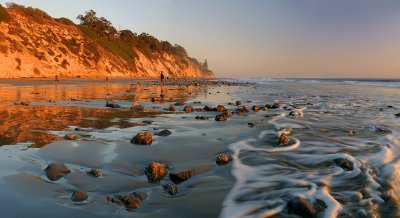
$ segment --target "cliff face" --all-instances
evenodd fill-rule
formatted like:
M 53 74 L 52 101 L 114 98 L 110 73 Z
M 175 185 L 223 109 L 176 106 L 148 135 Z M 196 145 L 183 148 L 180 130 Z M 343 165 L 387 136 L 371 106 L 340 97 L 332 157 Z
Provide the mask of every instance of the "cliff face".
M 103 78 L 107 77 L 112 78 L 157 77 L 162 70 L 167 77 L 213 77 L 213 72 L 203 68 L 200 64 L 187 56 L 180 56 L 167 52 L 154 52 L 149 55 L 132 45 L 126 53 L 133 53 L 135 56 L 126 56 L 121 52 L 117 53 L 113 51 L 115 43 L 111 40 L 99 42 L 88 35 L 81 26 L 48 17 L 38 18 L 11 8 L 1 8 L 8 14 L 10 19 L 0 21 L 0 78 L 19 78 L 24 77 L 47 78 L 61 77 L 66 78 Z

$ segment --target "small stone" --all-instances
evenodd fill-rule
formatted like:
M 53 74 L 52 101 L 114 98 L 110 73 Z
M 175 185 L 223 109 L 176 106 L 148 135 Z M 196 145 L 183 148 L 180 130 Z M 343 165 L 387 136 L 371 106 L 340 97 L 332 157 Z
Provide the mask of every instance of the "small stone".
M 400 113 L 395 114 L 396 117 L 399 118 L 400 118 Z
M 224 165 L 226 164 L 232 160 L 232 157 L 228 154 L 222 154 L 218 155 L 216 159 L 216 163 L 219 165 Z
M 121 108 L 121 106 L 111 101 L 106 101 L 106 107 L 113 108 Z
M 226 121 L 227 119 L 227 117 L 223 114 L 220 114 L 216 115 L 216 116 L 215 120 L 218 121 Z
M 349 129 L 347 133 L 349 136 L 353 136 L 355 134 L 354 131 L 350 130 Z
M 253 127 L 257 124 L 254 122 L 250 122 L 249 121 L 248 126 L 252 128 Z
M 74 191 L 70 199 L 75 202 L 80 202 L 84 201 L 88 198 L 88 194 L 86 192 L 82 191 Z
M 156 134 L 156 135 L 164 137 L 168 136 L 172 134 L 172 132 L 168 130 L 163 130 L 157 133 Z
M 294 117 L 300 117 L 304 115 L 302 110 L 300 109 L 295 109 L 295 110 L 290 112 L 289 115 L 289 116 Z
M 143 192 L 133 192 L 128 196 L 130 197 L 134 197 L 140 200 L 141 201 L 147 200 L 145 199 L 149 196 L 145 193 Z
M 140 112 L 144 111 L 144 107 L 140 104 L 136 102 L 132 105 L 132 110 L 136 112 Z
M 198 120 L 208 120 L 209 118 L 208 117 L 200 116 L 196 116 L 195 119 Z
M 187 180 L 193 176 L 193 170 L 189 169 L 191 170 L 187 170 L 178 172 L 171 172 L 169 175 L 172 181 L 177 182 L 182 182 Z
M 217 113 L 218 112 L 221 112 L 225 111 L 225 107 L 222 105 L 218 105 L 216 108 Z
M 74 134 L 68 134 L 64 136 L 64 139 L 69 140 L 76 140 L 80 137 L 78 135 Z
M 51 181 L 55 181 L 58 180 L 67 174 L 71 172 L 64 164 L 54 163 L 50 163 L 45 170 L 46 175 Z
M 231 111 L 226 109 L 225 112 L 224 110 L 222 114 L 227 117 L 231 117 L 233 115 Z
M 168 111 L 173 111 L 171 112 L 176 111 L 176 108 L 175 107 L 171 105 L 168 109 Z
M 274 106 L 273 104 L 271 108 L 274 109 L 278 109 L 282 106 L 278 103 L 274 103 Z
M 298 196 L 290 200 L 287 205 L 288 211 L 293 214 L 295 214 L 301 217 L 306 218 L 314 217 L 316 213 L 316 211 L 308 200 Z
M 253 111 L 255 112 L 259 112 L 260 108 L 258 105 L 254 105 L 252 108 Z
M 151 145 L 152 143 L 152 136 L 150 132 L 148 131 L 144 132 L 142 132 L 137 134 L 136 136 L 132 138 L 130 142 L 133 144 L 147 145 Z
M 92 176 L 97 178 L 102 176 L 102 174 L 100 170 L 96 169 L 92 169 L 86 173 L 88 173 L 88 174 Z
M 154 162 L 150 164 L 149 165 L 149 166 L 145 168 L 145 170 L 144 171 L 147 177 L 149 182 L 155 182 L 159 181 L 164 177 L 166 176 L 167 172 L 166 165 L 155 162 Z
M 189 113 L 194 112 L 194 108 L 191 106 L 185 106 L 183 110 L 185 111 L 183 112 Z
M 141 122 L 147 125 L 151 125 L 154 121 L 148 120 L 144 120 Z
M 153 97 L 152 96 L 151 100 L 153 103 L 157 100 Z
M 140 203 L 138 199 L 134 197 L 126 197 L 122 198 L 122 201 L 124 205 L 127 209 L 136 209 L 140 208 Z
M 278 139 L 278 145 L 283 145 L 281 144 L 285 145 L 289 143 L 289 139 L 286 134 L 282 133 L 282 135 L 281 133 Z
M 214 109 L 212 107 L 208 106 L 204 106 L 203 109 L 205 111 L 211 111 Z
M 353 162 L 350 161 L 346 159 L 342 158 L 338 158 L 333 160 L 338 166 L 347 171 L 349 171 L 353 170 L 354 166 L 353 167 Z
M 236 106 L 238 106 L 242 105 L 242 102 L 240 101 L 236 101 L 235 105 L 236 103 Z
M 176 185 L 174 184 L 164 184 L 163 187 L 169 194 L 174 196 L 175 195 L 176 195 L 178 190 Z

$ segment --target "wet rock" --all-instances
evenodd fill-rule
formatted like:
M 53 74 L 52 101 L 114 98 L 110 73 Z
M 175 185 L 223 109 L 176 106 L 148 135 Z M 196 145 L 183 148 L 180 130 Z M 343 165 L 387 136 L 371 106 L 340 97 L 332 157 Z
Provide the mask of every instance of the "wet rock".
M 300 117 L 304 115 L 302 110 L 300 109 L 295 109 L 295 110 L 290 112 L 289 115 L 289 116 L 294 117 Z
M 396 113 L 398 114 L 395 114 L 395 117 L 400 118 L 400 113 Z
M 222 154 L 218 155 L 216 159 L 216 163 L 219 165 L 224 165 L 226 164 L 232 160 L 232 157 L 228 154 Z
M 257 124 L 254 122 L 249 122 L 248 125 L 251 129 L 253 127 Z
M 45 170 L 46 175 L 51 181 L 55 181 L 58 180 L 64 176 L 71 172 L 64 164 L 54 163 L 50 163 Z
M 235 102 L 236 106 L 238 106 L 242 105 L 242 102 L 241 101 L 237 101 Z
M 281 133 L 278 139 L 278 145 L 287 145 L 289 143 L 289 139 L 286 134 L 282 133 L 282 135 Z
M 301 217 L 306 218 L 310 218 L 315 217 L 316 213 L 315 209 L 313 207 L 310 202 L 306 199 L 298 196 L 290 200 L 287 205 L 287 210 L 288 208 L 289 213 L 295 214 Z
M 148 131 L 144 132 L 142 132 L 137 134 L 136 136 L 132 138 L 130 142 L 134 144 L 147 145 L 151 145 L 152 143 L 152 136 L 150 132 Z
M 225 112 L 224 110 L 222 114 L 227 117 L 231 117 L 233 115 L 231 111 L 226 109 Z
M 387 134 L 391 132 L 390 131 L 382 127 L 375 127 L 375 132 L 383 134 Z
M 227 119 L 227 117 L 223 114 L 220 114 L 216 115 L 216 116 L 215 120 L 218 121 L 226 121 Z
M 196 116 L 195 119 L 198 120 L 208 120 L 209 118 L 208 117 L 200 116 Z
M 346 159 L 342 158 L 338 158 L 333 160 L 336 164 L 337 165 L 343 169 L 347 171 L 349 171 L 353 170 L 354 167 L 353 162 L 350 161 Z
M 218 105 L 216 108 L 217 113 L 218 112 L 221 112 L 225 111 L 225 107 L 222 105 Z
M 153 97 L 152 96 L 151 100 L 153 103 L 157 100 Z
M 116 195 L 113 197 L 108 196 L 106 199 L 106 200 L 119 205 L 124 205 L 126 209 L 136 209 L 140 208 L 140 199 L 134 195 L 135 191 L 134 193 L 132 193 L 128 196 Z M 147 198 L 147 195 L 146 196 Z
M 204 106 L 203 109 L 205 111 L 213 111 L 214 109 L 213 108 L 208 106 Z
M 243 106 L 237 109 L 237 111 L 239 116 L 241 116 L 245 113 L 249 111 L 248 110 L 245 106 Z
M 64 136 L 64 139 L 67 140 L 76 140 L 80 137 L 78 135 L 74 134 L 68 134 Z
M 185 106 L 183 110 L 184 112 L 189 113 L 194 112 L 194 108 L 191 106 Z
M 156 162 L 153 162 L 146 167 L 144 171 L 147 177 L 149 182 L 155 182 L 159 181 L 164 177 L 165 177 L 167 173 L 167 169 L 165 164 L 161 164 Z
M 29 106 L 30 103 L 25 101 L 20 101 L 22 102 L 15 102 L 14 105 L 28 106 Z
M 133 104 L 131 109 L 136 112 L 140 112 L 144 111 L 144 107 L 140 104 L 139 103 L 135 103 Z
M 260 108 L 258 105 L 254 105 L 252 108 L 253 111 L 255 112 L 259 112 Z
M 92 169 L 86 173 L 92 176 L 97 178 L 102 176 L 102 174 L 100 170 L 96 169 Z
M 281 105 L 278 103 L 274 103 L 272 106 L 268 104 L 265 105 L 267 109 L 277 109 L 281 108 Z
M 163 130 L 157 133 L 156 134 L 156 135 L 164 137 L 168 136 L 172 134 L 172 132 L 168 130 Z
M 170 177 L 172 181 L 177 182 L 182 182 L 187 180 L 193 176 L 193 170 L 189 169 L 191 170 L 187 170 L 178 172 L 172 172 L 169 174 L 169 178 Z
M 171 105 L 168 109 L 168 111 L 173 111 L 171 112 L 176 111 L 176 108 L 175 107 Z
M 148 120 L 144 120 L 141 122 L 147 125 L 151 125 L 154 121 Z
M 111 101 L 106 101 L 106 107 L 111 108 L 121 108 L 121 106 Z
M 174 196 L 175 195 L 177 194 L 178 190 L 176 185 L 174 184 L 164 184 L 163 187 L 169 194 Z
M 72 195 L 70 199 L 75 202 L 81 202 L 87 200 L 88 196 L 88 194 L 86 192 L 82 191 L 74 191 L 72 194 Z
M 352 136 L 356 133 L 354 131 L 350 130 L 347 131 L 348 136 Z
M 140 199 L 138 200 L 143 201 L 147 199 L 148 195 L 146 193 L 142 192 L 133 192 L 128 196 L 130 197 Z

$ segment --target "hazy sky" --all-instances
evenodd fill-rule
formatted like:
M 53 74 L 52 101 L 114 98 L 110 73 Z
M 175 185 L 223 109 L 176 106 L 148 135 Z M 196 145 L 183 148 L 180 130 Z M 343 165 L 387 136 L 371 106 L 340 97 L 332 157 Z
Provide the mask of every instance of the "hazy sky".
M 188 50 L 189 55 L 200 60 L 208 59 L 209 65 L 218 77 L 253 77 L 257 76 L 270 77 L 393 77 L 400 78 L 400 0 L 201 0 L 70 0 L 15 0 L 16 3 L 43 9 L 54 17 L 67 17 L 75 21 L 75 16 L 90 9 L 97 11 L 98 15 L 106 17 L 117 27 L 130 29 L 136 32 L 147 32 L 161 39 L 182 45 Z M 2 4 L 8 1 L 0 0 Z

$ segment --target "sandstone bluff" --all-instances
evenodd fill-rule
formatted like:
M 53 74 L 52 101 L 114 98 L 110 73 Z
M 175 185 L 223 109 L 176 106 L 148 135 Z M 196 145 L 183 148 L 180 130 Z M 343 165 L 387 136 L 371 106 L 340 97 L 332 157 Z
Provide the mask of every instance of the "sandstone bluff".
M 213 77 L 213 73 L 208 69 L 207 62 L 202 63 L 193 58 L 189 57 L 185 49 L 178 45 L 173 45 L 166 41 L 162 41 L 146 33 L 137 34 L 129 30 L 117 31 L 107 19 L 97 16 L 95 11 L 89 11 L 84 15 L 77 16 L 81 24 L 76 24 L 65 18 L 52 18 L 41 10 L 10 3 L 6 7 L 0 6 L 0 78 L 53 78 L 57 77 L 62 78 L 136 78 L 158 77 L 161 70 L 168 77 Z

